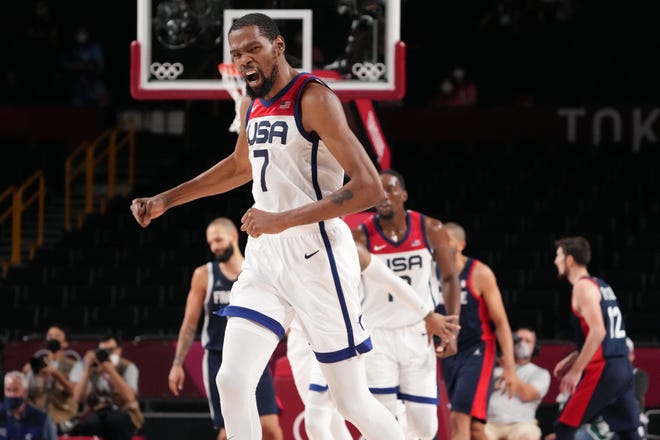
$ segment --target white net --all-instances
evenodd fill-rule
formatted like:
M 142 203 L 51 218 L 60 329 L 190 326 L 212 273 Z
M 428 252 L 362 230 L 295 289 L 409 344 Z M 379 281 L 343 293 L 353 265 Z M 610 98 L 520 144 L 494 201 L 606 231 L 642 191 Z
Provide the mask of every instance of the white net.
M 222 63 L 217 66 L 221 75 L 221 80 L 227 91 L 235 102 L 235 116 L 229 128 L 230 132 L 238 133 L 240 126 L 240 102 L 242 97 L 246 95 L 245 88 L 245 82 L 233 63 Z

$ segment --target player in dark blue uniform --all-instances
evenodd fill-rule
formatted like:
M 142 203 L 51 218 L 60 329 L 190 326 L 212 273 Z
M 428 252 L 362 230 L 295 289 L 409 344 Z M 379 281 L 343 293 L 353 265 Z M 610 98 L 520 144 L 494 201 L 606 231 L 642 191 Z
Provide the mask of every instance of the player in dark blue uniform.
M 482 262 L 464 255 L 463 250 L 466 246 L 466 235 L 463 227 L 453 222 L 446 222 L 443 227 L 449 232 L 451 246 L 455 253 L 454 268 L 458 271 L 461 291 L 460 322 L 461 328 L 458 335 L 458 354 L 442 359 L 442 373 L 451 403 L 450 413 L 451 433 L 452 440 L 486 440 L 485 425 L 487 417 L 487 407 L 491 391 L 491 380 L 496 358 L 496 338 L 502 352 L 500 362 L 503 372 L 496 384 L 498 392 L 514 394 L 518 386 L 519 380 L 516 375 L 513 348 L 513 338 L 499 288 L 494 274 L 490 267 Z M 445 314 L 444 305 L 440 304 L 435 310 Z
M 568 279 L 572 286 L 571 307 L 573 312 L 572 321 L 578 351 L 576 355 L 566 357 L 555 366 L 554 373 L 560 380 L 559 392 L 570 396 L 562 410 L 555 425 L 557 440 L 573 439 L 576 431 L 583 423 L 589 422 L 599 414 L 603 417 L 612 431 L 617 433 L 621 439 L 639 439 L 639 409 L 634 395 L 632 366 L 627 357 L 626 334 L 623 316 L 612 288 L 602 280 L 589 274 L 587 266 L 591 258 L 590 244 L 584 237 L 564 237 L 556 241 L 556 254 L 554 263 L 557 268 L 559 277 Z
M 204 348 L 203 371 L 203 378 L 214 427 L 219 430 L 218 440 L 226 439 L 219 395 L 215 382 L 215 378 L 222 361 L 222 351 L 227 318 L 214 314 L 229 303 L 230 290 L 241 269 L 244 258 L 238 246 L 238 232 L 232 221 L 226 218 L 217 218 L 208 225 L 206 235 L 210 250 L 215 256 L 215 260 L 196 268 L 192 276 L 191 285 L 186 304 L 184 317 L 179 333 L 174 361 L 168 379 L 170 389 L 177 397 L 183 386 L 185 375 L 183 362 L 196 335 L 199 319 L 203 308 L 204 318 L 201 336 L 201 343 Z M 267 368 L 263 373 L 256 390 L 258 408 L 262 427 L 263 439 L 281 440 L 283 436 L 278 417 L 279 409 L 276 401 L 272 378 Z

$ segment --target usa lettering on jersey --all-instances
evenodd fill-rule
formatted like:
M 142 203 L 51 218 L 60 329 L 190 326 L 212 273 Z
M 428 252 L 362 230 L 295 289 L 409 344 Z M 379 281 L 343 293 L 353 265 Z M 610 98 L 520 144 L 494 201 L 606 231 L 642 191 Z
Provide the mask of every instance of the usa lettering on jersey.
M 275 143 L 276 138 L 279 144 L 284 145 L 287 143 L 288 128 L 288 124 L 284 121 L 257 120 L 246 128 L 248 144 L 252 146 L 256 144 L 271 144 Z

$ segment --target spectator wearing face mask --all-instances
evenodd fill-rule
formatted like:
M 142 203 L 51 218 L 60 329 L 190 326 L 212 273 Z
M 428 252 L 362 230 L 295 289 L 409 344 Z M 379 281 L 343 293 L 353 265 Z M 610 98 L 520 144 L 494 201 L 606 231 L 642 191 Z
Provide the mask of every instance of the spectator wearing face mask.
M 28 402 L 47 412 L 50 417 L 56 425 L 59 436 L 68 433 L 75 422 L 78 411 L 78 403 L 74 396 L 74 386 L 82 375 L 82 366 L 78 361 L 80 355 L 68 349 L 69 345 L 66 332 L 61 325 L 53 325 L 47 331 L 46 335 L 45 348 L 37 352 L 30 360 L 23 369 L 28 381 Z
M 488 440 L 538 440 L 543 435 L 536 419 L 536 412 L 543 398 L 548 391 L 551 378 L 549 371 L 532 363 L 532 358 L 538 355 L 540 348 L 534 331 L 528 328 L 519 328 L 514 334 L 514 351 L 516 367 L 516 374 L 520 380 L 520 384 L 511 398 L 495 389 L 491 396 L 488 407 L 488 421 L 484 429 Z M 501 374 L 501 367 L 496 367 L 493 374 L 494 382 Z
M 0 439 L 58 440 L 55 426 L 47 413 L 27 402 L 28 384 L 25 374 L 19 371 L 9 371 L 4 378 L 4 399 L 0 404 Z
M 84 365 L 82 379 L 76 384 L 75 391 L 76 400 L 84 406 L 80 419 L 71 431 L 72 435 L 100 436 L 105 440 L 131 440 L 141 427 L 144 422 L 137 397 L 138 389 L 139 370 L 135 364 L 121 356 L 121 348 L 115 336 L 108 334 L 100 339 L 98 349 L 88 351 L 84 357 Z

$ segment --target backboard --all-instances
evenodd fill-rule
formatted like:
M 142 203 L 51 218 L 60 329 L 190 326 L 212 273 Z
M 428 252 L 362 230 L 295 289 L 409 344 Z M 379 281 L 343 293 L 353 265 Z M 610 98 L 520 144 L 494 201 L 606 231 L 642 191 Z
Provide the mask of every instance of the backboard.
M 376 0 L 296 1 L 297 6 L 303 4 L 307 8 L 291 9 L 275 7 L 268 9 L 239 9 L 232 7 L 244 2 L 225 0 L 137 0 L 137 39 L 131 43 L 131 60 L 130 83 L 132 96 L 139 100 L 201 99 L 232 99 L 221 80 L 218 64 L 231 62 L 226 35 L 227 31 L 235 19 L 249 12 L 264 12 L 275 19 L 287 43 L 287 55 L 292 65 L 300 71 L 312 72 L 323 78 L 344 102 L 355 99 L 400 100 L 405 96 L 405 45 L 400 39 L 400 0 Z M 274 5 L 287 3 L 272 1 Z

